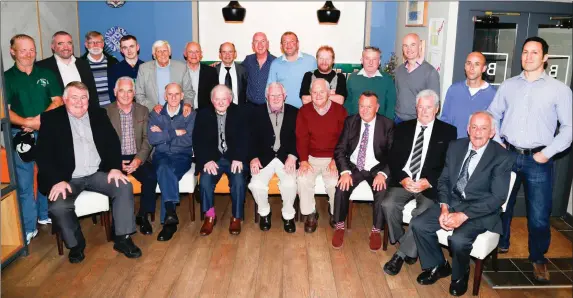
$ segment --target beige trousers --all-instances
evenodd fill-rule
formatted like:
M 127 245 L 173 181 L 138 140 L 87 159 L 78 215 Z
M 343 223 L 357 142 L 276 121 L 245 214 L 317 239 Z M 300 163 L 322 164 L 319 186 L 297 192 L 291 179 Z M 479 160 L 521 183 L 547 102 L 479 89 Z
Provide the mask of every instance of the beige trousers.
M 317 158 L 310 156 L 308 161 L 313 168 L 313 172 L 308 172 L 304 175 L 298 175 L 298 190 L 300 202 L 301 215 L 308 215 L 314 212 L 316 208 L 315 195 L 315 189 L 316 179 L 318 175 L 322 176 L 329 199 L 330 212 L 334 213 L 334 199 L 337 181 L 338 181 L 338 174 L 334 175 L 330 174 L 327 170 L 328 166 L 332 159 L 333 158 Z

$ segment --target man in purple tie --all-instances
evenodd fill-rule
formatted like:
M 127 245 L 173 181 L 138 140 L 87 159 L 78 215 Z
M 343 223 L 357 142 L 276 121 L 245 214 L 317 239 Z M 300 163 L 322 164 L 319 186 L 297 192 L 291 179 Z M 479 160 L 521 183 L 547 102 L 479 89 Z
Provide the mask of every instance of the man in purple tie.
M 381 202 L 385 195 L 386 183 L 389 173 L 388 159 L 393 137 L 394 126 L 393 121 L 377 113 L 379 108 L 378 97 L 374 92 L 366 91 L 361 94 L 358 104 L 359 114 L 348 117 L 345 121 L 344 128 L 334 152 L 334 157 L 337 167 L 340 171 L 340 177 L 336 188 L 334 206 L 334 214 L 335 230 L 332 241 L 332 246 L 337 249 L 342 247 L 345 227 L 345 220 L 349 210 L 349 199 L 356 186 L 365 180 L 372 188 L 374 193 L 373 224 L 370 236 L 370 250 L 379 250 L 381 243 L 380 231 L 383 225 L 384 219 L 381 208 Z

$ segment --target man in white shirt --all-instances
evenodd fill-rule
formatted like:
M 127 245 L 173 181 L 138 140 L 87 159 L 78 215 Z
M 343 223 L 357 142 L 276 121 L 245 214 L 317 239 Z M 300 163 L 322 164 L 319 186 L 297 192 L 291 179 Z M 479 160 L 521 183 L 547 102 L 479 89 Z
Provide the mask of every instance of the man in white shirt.
M 218 83 L 225 85 L 232 90 L 233 94 L 232 103 L 239 105 L 241 105 L 247 102 L 246 96 L 247 78 L 247 72 L 244 66 L 236 63 L 235 62 L 237 55 L 234 43 L 226 42 L 219 47 L 219 55 L 221 62 L 215 67 L 218 74 Z

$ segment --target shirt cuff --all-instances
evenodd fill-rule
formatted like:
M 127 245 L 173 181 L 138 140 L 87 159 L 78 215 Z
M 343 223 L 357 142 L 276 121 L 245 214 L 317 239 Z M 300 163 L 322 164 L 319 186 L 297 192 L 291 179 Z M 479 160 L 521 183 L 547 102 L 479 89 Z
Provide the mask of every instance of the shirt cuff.
M 351 173 L 351 171 L 349 170 L 344 170 L 346 171 L 342 171 L 340 174 L 340 176 L 341 176 L 346 173 L 352 174 Z
M 291 154 L 288 154 L 288 157 L 290 157 L 294 158 L 295 162 L 298 158 L 297 157 Z
M 449 210 L 449 205 L 445 203 L 439 203 L 441 209 L 442 205 L 445 205 Z
M 386 178 L 388 178 L 387 174 L 381 171 L 380 171 L 376 174 L 381 174 Z

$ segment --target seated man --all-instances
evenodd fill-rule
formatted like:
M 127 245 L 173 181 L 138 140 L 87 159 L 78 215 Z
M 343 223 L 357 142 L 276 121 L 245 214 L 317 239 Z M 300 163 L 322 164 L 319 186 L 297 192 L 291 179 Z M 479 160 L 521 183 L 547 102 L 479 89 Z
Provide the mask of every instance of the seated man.
M 315 207 L 315 183 L 317 175 L 322 175 L 329 201 L 330 225 L 334 226 L 332 214 L 334 210 L 334 198 L 338 175 L 337 167 L 333 157 L 335 147 L 342 131 L 347 114 L 345 109 L 340 104 L 333 104 L 330 100 L 330 88 L 328 82 L 323 79 L 315 79 L 311 85 L 311 94 L 312 102 L 301 107 L 297 117 L 296 128 L 296 145 L 300 160 L 300 167 L 298 173 L 298 191 L 300 198 L 300 208 L 302 216 L 307 216 L 305 223 L 305 232 L 310 233 L 315 232 L 318 222 L 318 214 Z
M 67 85 L 63 94 L 64 106 L 42 114 L 37 151 L 37 161 L 39 172 L 38 186 L 41 193 L 49 195 L 49 213 L 55 227 L 60 232 L 66 247 L 70 249 L 69 258 L 70 263 L 80 263 L 84 258 L 85 242 L 78 219 L 75 213 L 75 200 L 83 190 L 98 192 L 110 197 L 113 211 L 113 220 L 115 228 L 114 250 L 122 253 L 129 258 L 139 258 L 142 254 L 141 250 L 135 245 L 130 237 L 136 231 L 133 208 L 134 202 L 132 186 L 127 177 L 121 173 L 121 145 L 110 121 L 103 109 L 95 108 L 88 109 L 89 101 L 88 86 L 75 80 Z
M 152 234 L 152 227 L 147 218 L 147 213 L 155 213 L 156 190 L 157 180 L 155 170 L 149 160 L 151 149 L 147 136 L 147 129 L 149 113 L 148 109 L 142 105 L 134 102 L 134 80 L 128 76 L 123 76 L 116 80 L 114 91 L 116 100 L 106 107 L 107 114 L 114 128 L 120 139 L 121 144 L 122 164 L 122 171 L 127 174 L 130 174 L 141 183 L 141 197 L 139 211 L 136 217 L 136 223 L 139 227 L 141 233 L 147 235 Z
M 384 266 L 384 271 L 391 276 L 399 273 L 404 262 L 411 264 L 415 263 L 417 258 L 416 246 L 410 228 L 405 234 L 402 224 L 404 206 L 411 200 L 416 200 L 416 207 L 412 212 L 413 217 L 420 214 L 437 200 L 437 180 L 442 171 L 449 142 L 456 139 L 457 132 L 455 127 L 435 118 L 440 106 L 438 95 L 432 90 L 427 89 L 420 92 L 416 97 L 417 119 L 406 121 L 396 126 L 393 144 L 390 155 L 392 159 L 390 160 L 391 180 L 386 198 L 382 202 L 382 209 L 388 224 L 388 231 L 391 243 L 399 242 L 400 246 L 392 258 Z
M 286 92 L 282 84 L 275 82 L 268 85 L 266 92 L 267 104 L 253 107 L 251 119 L 250 159 L 250 167 L 252 175 L 251 181 L 248 186 L 258 206 L 258 212 L 261 217 L 259 224 L 261 230 L 266 231 L 271 228 L 271 210 L 268 200 L 268 185 L 275 172 L 280 179 L 279 188 L 283 202 L 282 215 L 284 224 L 284 228 L 287 233 L 293 233 L 297 230 L 294 221 L 295 212 L 294 203 L 296 196 L 296 162 L 297 158 L 295 128 L 298 109 L 285 103 Z
M 176 206 L 179 202 L 179 181 L 191 167 L 193 153 L 192 142 L 192 136 L 195 119 L 195 113 L 185 116 L 183 111 L 184 107 L 182 100 L 184 96 L 181 86 L 177 83 L 170 83 L 165 86 L 165 104 L 160 113 L 150 113 L 148 132 L 149 143 L 155 148 L 152 159 L 153 164 L 155 168 L 163 205 L 161 216 L 164 225 L 156 240 L 161 241 L 169 241 L 177 230 L 178 220 L 176 212 Z
M 475 112 L 471 117 L 467 128 L 469 137 L 453 141 L 448 149 L 444 168 L 437 184 L 439 203 L 434 204 L 421 214 L 413 219 L 410 224 L 419 253 L 423 271 L 417 278 L 417 282 L 422 285 L 434 284 L 438 279 L 452 274 L 449 292 L 456 297 L 466 293 L 469 274 L 470 256 L 473 243 L 478 235 L 486 231 L 502 234 L 501 207 L 507 198 L 511 172 L 515 159 L 511 154 L 497 143 L 489 140 L 495 135 L 495 120 L 488 112 Z M 449 231 L 453 230 L 453 234 L 449 237 L 449 245 L 452 255 L 452 268 L 445 259 L 436 232 L 441 229 Z
M 196 126 L 200 127 L 193 136 L 193 140 L 196 163 L 196 172 L 200 172 L 200 186 L 202 205 L 202 210 L 205 214 L 205 218 L 199 234 L 205 236 L 211 234 L 216 221 L 216 217 L 214 205 L 214 189 L 224 172 L 228 177 L 232 202 L 232 215 L 229 227 L 230 234 L 237 235 L 241 233 L 241 220 L 243 216 L 244 202 L 246 194 L 246 176 L 242 168 L 247 160 L 248 132 L 245 124 L 247 120 L 239 106 L 231 103 L 233 99 L 233 92 L 226 85 L 217 85 L 211 92 L 211 101 L 213 106 L 200 109 L 197 113 Z
M 360 97 L 358 105 L 359 115 L 349 116 L 346 120 L 342 134 L 334 152 L 334 157 L 337 167 L 341 172 L 340 178 L 337 185 L 334 204 L 334 214 L 335 230 L 332 241 L 332 246 L 337 249 L 342 247 L 344 235 L 346 217 L 349 211 L 349 199 L 354 189 L 364 180 L 371 185 L 374 193 L 373 216 L 373 224 L 370 236 L 370 250 L 378 250 L 381 246 L 381 240 L 380 231 L 383 227 L 384 219 L 381 208 L 381 203 L 386 191 L 386 180 L 390 172 L 388 164 L 389 160 L 389 153 L 392 143 L 394 127 L 393 121 L 381 115 L 377 114 L 379 107 L 377 94 L 365 90 Z

